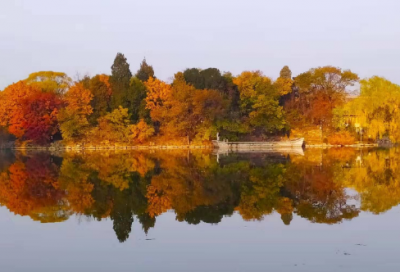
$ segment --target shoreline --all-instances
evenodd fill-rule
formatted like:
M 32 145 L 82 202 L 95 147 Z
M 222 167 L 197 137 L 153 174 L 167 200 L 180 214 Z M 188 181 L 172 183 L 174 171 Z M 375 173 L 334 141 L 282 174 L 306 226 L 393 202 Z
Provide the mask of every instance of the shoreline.
M 194 149 L 207 150 L 219 150 L 212 145 L 151 145 L 129 146 L 82 146 L 78 145 L 76 146 L 50 146 L 46 147 L 42 146 L 15 147 L 5 147 L 1 146 L 0 150 L 31 150 L 54 151 L 85 150 L 97 151 L 110 150 L 174 150 L 178 149 L 183 150 L 190 150 Z M 345 148 L 349 147 L 353 148 L 376 147 L 380 146 L 377 144 L 363 144 L 341 145 L 319 144 L 305 144 L 304 147 L 298 147 L 301 148 Z M 268 151 L 268 149 L 260 149 L 260 151 Z M 273 149 L 279 150 L 279 147 L 274 147 Z
M 85 150 L 97 151 L 107 150 L 174 150 L 179 149 L 184 150 L 199 149 L 205 150 L 209 149 L 210 150 L 214 149 L 214 147 L 209 145 L 156 145 L 152 146 L 148 145 L 143 145 L 139 146 L 82 146 L 70 146 L 56 147 L 52 146 L 46 147 L 41 146 L 21 147 L 0 147 L 1 150 L 31 150 L 54 151 Z
M 339 145 L 321 144 L 307 144 L 304 146 L 311 148 L 330 148 L 347 147 L 352 147 L 356 148 L 361 147 L 379 147 L 379 145 L 377 144 L 359 144 L 343 145 Z

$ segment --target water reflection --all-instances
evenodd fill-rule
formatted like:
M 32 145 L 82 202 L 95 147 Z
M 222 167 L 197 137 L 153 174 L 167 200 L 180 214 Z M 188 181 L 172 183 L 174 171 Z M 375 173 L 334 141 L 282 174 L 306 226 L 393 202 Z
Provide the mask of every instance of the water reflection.
M 280 213 L 283 224 L 290 226 L 294 213 L 314 223 L 334 224 L 357 217 L 362 210 L 378 214 L 386 211 L 400 203 L 400 157 L 397 150 L 308 149 L 304 156 L 279 154 L 239 154 L 217 157 L 206 152 L 168 151 L 163 152 L 71 153 L 60 155 L 45 153 L 0 153 L 0 204 L 16 214 L 27 216 L 42 223 L 61 222 L 76 214 L 97 220 L 109 218 L 113 221 L 113 228 L 119 241 L 124 242 L 130 235 L 133 221 L 137 219 L 146 233 L 156 226 L 156 217 L 170 210 L 176 214 L 176 220 L 192 224 L 207 223 L 216 224 L 236 211 L 245 220 L 262 220 L 272 212 Z

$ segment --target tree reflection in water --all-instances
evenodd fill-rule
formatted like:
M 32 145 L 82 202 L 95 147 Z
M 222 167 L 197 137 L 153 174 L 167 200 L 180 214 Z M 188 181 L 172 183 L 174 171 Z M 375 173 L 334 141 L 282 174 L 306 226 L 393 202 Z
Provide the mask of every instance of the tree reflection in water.
M 113 221 L 113 228 L 119 241 L 123 242 L 129 238 L 134 220 L 140 223 L 145 233 L 156 226 L 156 217 L 168 211 L 174 211 L 177 220 L 193 224 L 205 223 L 218 224 L 223 218 L 236 212 L 245 220 L 260 220 L 275 212 L 279 213 L 284 224 L 289 226 L 295 214 L 314 223 L 334 224 L 357 217 L 362 210 L 378 214 L 386 211 L 400 203 L 400 157 L 397 149 L 383 150 L 317 149 L 306 150 L 305 156 L 269 154 L 235 154 L 223 157 L 217 161 L 216 156 L 203 151 L 197 152 L 178 151 L 148 152 L 108 152 L 68 153 L 58 156 L 47 153 L 9 154 L 1 153 L 2 161 L 0 172 L 0 204 L 16 214 L 29 217 L 43 223 L 66 221 L 71 215 L 79 215 L 98 220 L 109 218 Z M 357 192 L 358 196 L 349 195 L 349 188 Z

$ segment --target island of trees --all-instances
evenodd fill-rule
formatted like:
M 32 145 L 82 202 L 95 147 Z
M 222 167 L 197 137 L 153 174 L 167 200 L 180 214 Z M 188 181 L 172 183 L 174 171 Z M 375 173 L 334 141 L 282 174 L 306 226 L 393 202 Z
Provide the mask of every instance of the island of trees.
M 276 81 L 258 71 L 245 71 L 236 76 L 213 68 L 204 69 L 190 68 L 175 74 L 171 82 L 164 82 L 156 77 L 153 67 L 143 60 L 137 73 L 133 75 L 124 54 L 118 53 L 111 68 L 111 75 L 86 76 L 74 81 L 64 73 L 49 71 L 32 73 L 29 77 L 5 88 L 0 94 L 0 142 L 15 141 L 19 144 L 28 143 L 39 145 L 47 145 L 56 140 L 62 140 L 65 144 L 110 145 L 120 144 L 125 145 L 206 143 L 215 138 L 218 131 L 223 139 L 259 141 L 274 137 L 305 137 L 308 143 L 352 144 L 358 141 L 373 142 L 383 138 L 396 142 L 400 141 L 400 86 L 378 76 L 362 80 L 352 71 L 330 66 L 313 68 L 294 77 L 288 66 L 283 67 Z M 349 97 L 351 92 L 359 89 L 357 96 Z

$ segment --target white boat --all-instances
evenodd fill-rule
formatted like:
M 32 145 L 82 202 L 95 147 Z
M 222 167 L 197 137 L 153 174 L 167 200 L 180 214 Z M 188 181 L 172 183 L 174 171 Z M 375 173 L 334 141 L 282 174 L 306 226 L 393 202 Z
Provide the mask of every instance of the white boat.
M 301 148 L 304 143 L 304 138 L 300 138 L 291 140 L 283 141 L 260 142 L 240 142 L 218 141 L 213 141 L 214 148 L 216 149 L 232 151 L 237 151 L 241 150 L 252 151 L 273 150 L 274 149 Z

